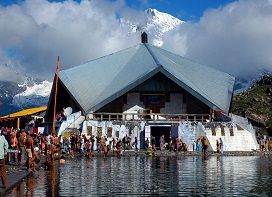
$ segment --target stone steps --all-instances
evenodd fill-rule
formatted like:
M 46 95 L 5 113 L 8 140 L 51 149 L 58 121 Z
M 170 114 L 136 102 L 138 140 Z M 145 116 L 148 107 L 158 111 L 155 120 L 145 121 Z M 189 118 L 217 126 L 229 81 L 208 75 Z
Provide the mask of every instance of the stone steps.
M 225 134 L 223 137 L 221 134 L 221 129 L 217 130 L 216 131 L 216 136 L 212 135 L 212 130 L 206 131 L 206 135 L 210 143 L 210 146 L 213 151 L 216 151 L 216 140 L 219 140 L 219 138 L 222 138 L 223 141 L 224 151 L 250 151 L 258 149 L 258 148 L 252 135 L 251 132 L 250 132 L 246 130 L 237 130 L 237 128 L 233 128 L 233 137 L 230 133 L 229 129 L 227 128 L 225 128 Z

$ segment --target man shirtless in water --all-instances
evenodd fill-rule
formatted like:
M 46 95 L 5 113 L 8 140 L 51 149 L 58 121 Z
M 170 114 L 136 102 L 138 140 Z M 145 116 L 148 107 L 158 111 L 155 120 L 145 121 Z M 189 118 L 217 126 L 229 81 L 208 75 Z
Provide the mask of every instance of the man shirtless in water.
M 33 156 L 34 158 L 34 142 L 32 136 L 30 135 L 28 139 L 27 139 L 25 144 L 26 146 L 27 162 L 26 161 L 27 166 L 27 170 L 28 172 L 32 172 L 31 168 L 32 158 Z
M 107 158 L 107 155 L 109 151 L 109 145 L 106 146 L 105 144 L 104 149 L 104 158 Z

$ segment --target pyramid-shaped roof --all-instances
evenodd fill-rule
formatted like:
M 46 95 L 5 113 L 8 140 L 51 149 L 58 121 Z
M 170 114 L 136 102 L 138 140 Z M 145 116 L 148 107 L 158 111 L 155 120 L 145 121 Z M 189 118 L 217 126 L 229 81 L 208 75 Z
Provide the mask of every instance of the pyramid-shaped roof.
M 100 58 L 60 72 L 59 78 L 70 93 L 74 97 L 85 112 L 95 111 L 134 88 L 157 73 L 160 72 L 176 83 L 181 87 L 210 107 L 214 109 L 219 109 L 228 112 L 232 95 L 235 78 L 226 73 L 214 69 L 200 64 L 178 55 L 149 44 L 144 43 Z

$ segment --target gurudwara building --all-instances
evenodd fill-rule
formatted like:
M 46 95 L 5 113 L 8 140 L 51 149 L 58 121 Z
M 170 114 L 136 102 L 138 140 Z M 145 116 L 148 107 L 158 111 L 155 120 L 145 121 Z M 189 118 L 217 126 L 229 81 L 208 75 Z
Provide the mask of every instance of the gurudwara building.
M 249 151 L 257 149 L 257 143 L 254 131 L 246 119 L 233 115 L 229 116 L 235 80 L 236 79 L 228 74 L 200 64 L 173 53 L 147 43 L 147 35 L 142 33 L 142 43 L 115 53 L 108 55 L 60 72 L 56 75 L 50 98 L 46 115 L 46 122 L 53 121 L 54 97 L 57 88 L 56 112 L 65 109 L 67 117 L 57 129 L 58 135 L 79 130 L 81 134 L 100 136 L 106 136 L 108 140 L 115 138 L 122 138 L 126 135 L 133 139 L 136 135 L 139 140 L 139 147 L 143 148 L 145 140 L 153 136 L 158 142 L 161 135 L 165 135 L 166 143 L 170 137 L 178 137 L 185 141 L 191 151 L 193 142 L 198 138 L 206 135 L 211 149 L 216 150 L 216 140 L 222 137 L 225 151 Z M 58 77 L 58 84 L 56 89 L 56 77 Z

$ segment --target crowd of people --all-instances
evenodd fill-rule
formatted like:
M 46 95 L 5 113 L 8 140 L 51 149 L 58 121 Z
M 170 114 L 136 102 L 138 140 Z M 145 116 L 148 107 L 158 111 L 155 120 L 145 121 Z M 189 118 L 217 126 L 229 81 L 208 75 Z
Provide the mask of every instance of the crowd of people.
M 260 151 L 269 151 L 272 146 L 272 140 L 270 138 L 262 136 L 263 137 L 258 138 L 257 140 L 259 144 L 259 147 Z
M 46 160 L 50 163 L 49 161 L 53 162 L 54 157 L 62 154 L 67 155 L 73 158 L 76 154 L 80 154 L 85 156 L 91 158 L 94 150 L 102 154 L 104 158 L 107 158 L 109 152 L 111 151 L 121 157 L 122 151 L 131 150 L 135 148 L 135 151 L 138 151 L 138 140 L 136 136 L 134 140 L 126 135 L 122 138 L 113 138 L 109 141 L 106 136 L 102 137 L 94 136 L 88 137 L 88 139 L 86 135 L 80 135 L 72 134 L 66 138 L 62 136 L 58 136 L 54 133 L 48 134 L 44 134 L 34 133 L 29 130 L 21 129 L 23 130 L 3 127 L 1 129 L 2 136 L 3 135 L 8 143 L 8 153 L 6 157 L 6 164 L 26 165 L 28 171 L 35 172 L 35 166 L 38 162 L 38 156 L 41 155 L 47 156 Z
M 146 150 L 150 149 L 154 152 L 155 151 L 157 151 L 156 144 L 158 148 L 159 147 L 159 150 L 167 150 L 176 152 L 185 151 L 183 152 L 189 151 L 189 148 L 185 141 L 177 137 L 176 138 L 170 137 L 170 138 L 167 142 L 164 138 L 164 135 L 161 135 L 159 141 L 159 146 L 156 143 L 156 138 L 153 136 L 150 137 L 150 141 L 149 143 L 149 138 L 146 138 L 145 143 L 145 148 Z M 204 153 L 202 154 L 207 154 L 209 147 L 206 137 L 200 137 L 192 143 L 193 151 L 200 152 Z M 220 137 L 220 139 L 216 141 L 216 151 L 222 153 L 223 153 L 223 141 Z
M 80 135 L 72 134 L 68 137 L 58 136 L 54 133 L 45 135 L 34 133 L 30 130 L 8 128 L 2 127 L 1 132 L 8 143 L 8 147 L 9 151 L 6 158 L 6 163 L 22 165 L 26 165 L 28 171 L 35 171 L 34 167 L 38 160 L 38 155 L 48 155 L 49 160 L 54 160 L 54 156 L 60 154 L 60 153 L 69 155 L 71 158 L 78 154 L 84 155 L 90 159 L 93 155 L 93 151 L 95 150 L 99 153 L 103 154 L 104 158 L 106 158 L 111 150 L 113 154 L 121 155 L 123 151 L 135 149 L 135 151 L 139 151 L 138 144 L 139 143 L 137 137 L 132 138 L 126 135 L 121 138 L 112 138 L 109 140 L 106 136 L 102 137 L 96 136 L 87 137 L 86 135 Z M 167 150 L 176 152 L 185 151 L 183 152 L 189 151 L 189 148 L 185 141 L 177 137 L 175 138 L 171 137 L 167 140 L 165 140 L 165 136 L 161 135 L 159 139 L 159 143 L 156 143 L 156 138 L 152 135 L 149 141 L 146 137 L 145 144 L 145 148 L 153 151 L 162 150 Z M 200 137 L 192 143 L 193 151 L 204 152 L 208 150 L 207 141 L 205 137 Z M 270 142 L 268 138 L 266 139 L 259 139 L 260 149 L 262 151 L 268 151 Z M 216 142 L 216 151 L 219 153 L 223 153 L 224 148 L 222 139 L 220 137 Z
M 8 150 L 7 155 L 5 159 L 5 163 L 7 164 L 18 165 L 24 165 L 27 167 L 27 171 L 29 171 L 36 172 L 35 168 L 37 163 L 39 163 L 38 155 L 39 155 L 38 149 L 39 145 L 39 136 L 30 131 L 28 131 L 4 127 L 2 127 L 1 130 L 1 134 L 5 139 L 8 145 Z
M 55 156 L 59 154 L 66 154 L 71 157 L 75 157 L 75 154 L 80 154 L 90 158 L 93 156 L 93 151 L 95 150 L 106 158 L 111 150 L 112 153 L 121 156 L 123 151 L 130 150 L 139 151 L 138 144 L 139 143 L 137 137 L 132 138 L 126 135 L 121 138 L 112 138 L 109 140 L 106 136 L 102 137 L 96 136 L 87 137 L 86 135 L 80 135 L 72 134 L 68 137 L 58 136 L 54 133 L 45 135 L 28 131 L 3 127 L 1 130 L 9 145 L 9 150 L 13 150 L 8 153 L 6 160 L 7 163 L 22 165 L 26 165 L 28 171 L 35 171 L 35 163 L 37 163 L 37 155 L 44 155 L 48 156 L 47 160 L 53 161 Z M 188 145 L 181 139 L 177 137 L 175 138 L 170 138 L 168 142 L 166 142 L 163 134 L 159 140 L 159 147 L 161 151 L 167 149 L 170 151 L 189 151 Z M 149 145 L 148 139 L 146 142 L 147 147 L 151 146 L 153 151 L 157 151 L 155 137 L 151 136 L 151 142 Z
M 181 139 L 177 137 L 175 138 L 171 137 L 167 143 L 165 140 L 165 136 L 163 135 L 161 135 L 159 141 L 159 150 L 164 150 L 168 149 L 171 153 L 171 151 L 177 152 L 175 151 L 185 151 L 183 152 L 189 151 L 189 148 L 187 144 Z M 153 136 L 151 136 L 150 140 L 151 144 L 151 150 L 153 151 L 157 151 L 156 144 L 156 138 Z M 149 139 L 147 138 L 146 137 L 145 144 L 145 149 L 148 149 L 149 147 Z
M 103 155 L 104 159 L 105 157 L 106 159 L 108 154 L 111 150 L 113 154 L 117 154 L 119 157 L 122 153 L 122 151 L 131 150 L 132 150 L 133 146 L 134 146 L 136 151 L 139 150 L 138 147 L 138 141 L 136 136 L 133 142 L 131 138 L 126 135 L 122 138 L 113 138 L 109 141 L 105 135 L 104 137 L 94 136 L 94 135 L 88 138 L 87 137 L 86 135 L 79 135 L 71 134 L 69 138 L 63 138 L 64 139 L 62 144 L 63 146 L 63 153 L 66 154 L 66 153 L 72 157 L 74 157 L 74 153 L 76 153 L 84 155 L 89 158 L 92 157 L 92 154 L 94 150 Z M 62 138 L 63 137 L 61 135 L 60 138 Z

